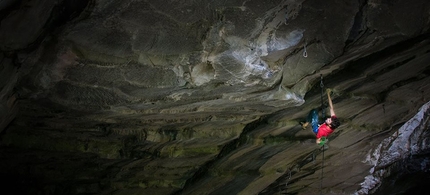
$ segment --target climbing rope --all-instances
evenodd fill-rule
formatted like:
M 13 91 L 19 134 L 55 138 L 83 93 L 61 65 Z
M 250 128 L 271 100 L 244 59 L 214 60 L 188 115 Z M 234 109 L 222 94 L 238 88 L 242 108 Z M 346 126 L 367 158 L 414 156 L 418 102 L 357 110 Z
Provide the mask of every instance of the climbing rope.
M 325 137 L 322 137 L 321 139 L 321 143 L 320 143 L 322 150 L 322 160 L 321 175 L 320 192 L 321 195 L 322 193 L 323 175 L 324 162 L 324 158 L 325 144 L 327 140 Z M 325 115 L 325 111 L 323 97 L 324 92 L 324 88 L 323 77 L 321 73 L 320 78 L 321 96 L 321 106 L 322 116 L 324 119 Z
M 291 169 L 289 169 L 289 176 L 286 182 L 285 187 L 285 194 L 287 192 L 288 186 L 288 182 L 291 178 Z
M 320 79 L 321 95 L 321 109 L 320 107 L 322 114 L 323 119 L 325 116 L 325 109 L 323 97 L 324 95 L 324 88 L 323 77 L 321 73 L 320 75 Z
M 324 145 L 323 143 L 322 150 L 322 162 L 321 173 L 321 177 L 320 190 L 320 194 L 322 195 L 322 191 L 323 179 L 323 174 L 324 160 L 324 153 L 325 147 L 324 149 Z

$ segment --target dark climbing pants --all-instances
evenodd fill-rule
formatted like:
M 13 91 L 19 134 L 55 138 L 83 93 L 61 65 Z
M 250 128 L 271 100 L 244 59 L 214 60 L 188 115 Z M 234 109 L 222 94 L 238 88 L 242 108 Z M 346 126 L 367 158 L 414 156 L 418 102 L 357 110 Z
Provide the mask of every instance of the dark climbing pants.
M 307 120 L 307 122 L 310 122 L 312 126 L 313 131 L 316 135 L 318 133 L 319 121 L 318 111 L 316 109 L 312 109 L 308 115 Z

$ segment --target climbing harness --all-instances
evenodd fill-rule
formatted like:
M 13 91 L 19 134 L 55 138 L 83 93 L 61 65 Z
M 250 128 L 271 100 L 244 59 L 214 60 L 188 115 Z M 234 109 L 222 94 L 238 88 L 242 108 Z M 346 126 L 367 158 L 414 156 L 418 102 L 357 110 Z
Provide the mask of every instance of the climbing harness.
M 306 44 L 307 44 L 305 40 L 304 48 L 303 57 L 307 57 L 308 56 L 307 53 Z

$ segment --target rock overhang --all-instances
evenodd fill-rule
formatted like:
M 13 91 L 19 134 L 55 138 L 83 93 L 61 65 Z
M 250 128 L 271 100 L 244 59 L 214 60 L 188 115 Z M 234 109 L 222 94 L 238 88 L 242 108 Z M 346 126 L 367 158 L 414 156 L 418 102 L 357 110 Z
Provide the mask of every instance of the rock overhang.
M 250 1 L 220 2 L 173 1 L 169 3 L 156 1 L 90 1 L 80 14 L 56 28 L 48 16 L 53 17 L 66 13 L 47 12 L 41 15 L 33 30 L 16 33 L 8 30 L 27 25 L 32 15 L 19 13 L 29 8 L 34 11 L 57 10 L 73 0 L 47 6 L 40 1 L 39 7 L 22 0 L 24 7 L 3 17 L 1 30 L 2 38 L 2 76 L 2 116 L 2 146 L 21 148 L 21 152 L 10 154 L 10 161 L 24 167 L 35 167 L 24 158 L 28 151 L 44 151 L 58 165 L 72 159 L 88 163 L 95 182 L 84 179 L 74 179 L 79 185 L 73 190 L 98 193 L 107 192 L 151 192 L 156 194 L 231 193 L 264 193 L 286 192 L 310 194 L 329 190 L 336 194 L 352 193 L 358 190 L 371 165 L 363 163 L 367 153 L 417 112 L 419 107 L 429 100 L 428 64 L 429 58 L 427 2 L 348 2 L 284 1 L 279 3 Z M 344 123 L 330 140 L 330 148 L 324 169 L 330 179 L 326 179 L 324 189 L 319 189 L 320 153 L 315 148 L 312 134 L 301 130 L 298 124 L 311 108 L 320 106 L 320 79 L 322 75 L 325 87 L 333 88 L 335 108 Z M 60 183 L 71 178 L 67 175 L 56 179 Z M 4 171 L 9 175 L 30 180 L 15 173 Z M 36 29 L 56 29 L 48 34 Z M 40 170 L 48 170 L 49 164 L 39 166 Z M 113 175 L 111 179 L 104 179 L 102 174 Z M 98 171 L 94 163 L 107 171 Z M 415 10 L 409 15 L 400 14 L 411 10 Z M 19 38 L 22 33 L 28 34 L 25 39 Z M 71 157 L 57 152 L 74 154 Z M 350 175 L 341 170 L 352 170 Z M 33 158 L 37 162 L 44 162 L 39 158 Z M 34 172 L 33 177 L 43 176 Z M 20 21 L 16 27 L 12 21 Z M 52 179 L 54 174 L 45 176 Z

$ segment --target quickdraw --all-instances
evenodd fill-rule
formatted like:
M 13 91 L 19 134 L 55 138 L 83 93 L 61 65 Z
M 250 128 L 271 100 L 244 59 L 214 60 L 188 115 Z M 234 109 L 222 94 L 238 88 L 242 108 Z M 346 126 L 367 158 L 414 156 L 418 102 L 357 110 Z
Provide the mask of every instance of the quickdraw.
M 304 48 L 303 57 L 307 57 L 308 55 L 307 54 L 306 43 L 305 41 Z

